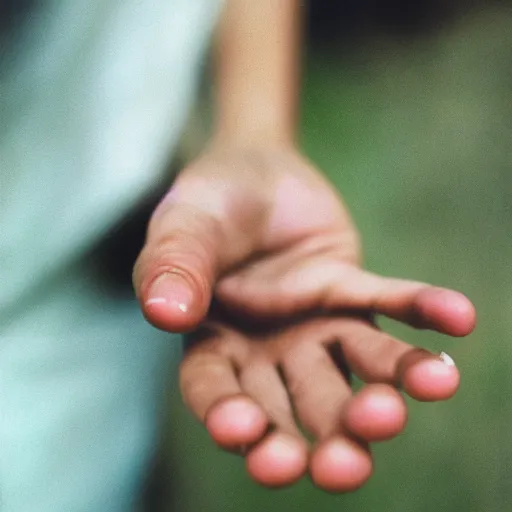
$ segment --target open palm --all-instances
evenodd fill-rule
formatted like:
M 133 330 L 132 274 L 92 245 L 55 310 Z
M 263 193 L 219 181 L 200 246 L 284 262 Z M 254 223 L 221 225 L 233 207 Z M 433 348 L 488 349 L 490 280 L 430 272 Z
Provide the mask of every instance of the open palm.
M 475 323 L 472 304 L 459 293 L 416 282 L 378 276 L 362 269 L 358 235 L 340 198 L 320 174 L 293 149 L 224 149 L 214 148 L 181 173 L 172 190 L 152 216 L 146 244 L 134 271 L 135 286 L 147 319 L 162 330 L 189 332 L 184 360 L 181 366 L 181 389 L 185 401 L 221 447 L 245 454 L 249 472 L 255 480 L 271 487 L 296 482 L 308 469 L 316 485 L 331 491 L 347 491 L 361 486 L 371 474 L 372 466 L 369 443 L 394 437 L 405 427 L 407 411 L 397 387 L 420 400 L 443 400 L 455 394 L 460 376 L 451 362 L 400 341 L 377 329 L 375 315 L 385 315 L 419 328 L 427 328 L 455 336 L 468 335 Z M 369 384 L 355 396 L 348 383 L 351 372 Z M 296 422 L 317 440 L 312 453 Z

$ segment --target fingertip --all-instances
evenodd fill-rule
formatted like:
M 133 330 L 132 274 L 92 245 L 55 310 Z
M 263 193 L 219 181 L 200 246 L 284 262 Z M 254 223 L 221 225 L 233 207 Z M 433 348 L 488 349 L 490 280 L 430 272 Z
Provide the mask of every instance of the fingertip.
M 183 333 L 188 332 L 196 328 L 202 318 L 197 315 L 193 315 L 188 311 L 184 311 L 182 307 L 178 304 L 165 302 L 164 300 L 149 300 L 143 306 L 143 314 L 147 321 L 157 328 L 165 331 L 177 333 Z
M 419 317 L 421 318 L 427 328 L 433 328 L 451 336 L 460 337 L 466 336 L 472 332 L 476 325 L 476 311 L 474 306 L 470 300 L 462 293 L 441 288 L 427 288 L 418 295 L 416 302 Z
M 402 376 L 402 385 L 405 392 L 417 400 L 424 401 L 437 401 L 446 400 L 454 396 L 458 389 L 460 382 L 460 375 L 451 358 L 444 358 L 431 356 L 408 365 L 404 370 Z
M 292 484 L 301 478 L 307 470 L 308 454 L 307 446 L 304 440 L 298 437 L 280 432 L 276 432 L 268 436 L 247 455 L 246 460 L 246 464 L 248 472 L 255 481 L 267 487 L 280 487 Z
M 167 272 L 156 278 L 148 288 L 143 306 L 143 313 L 147 320 L 156 327 L 170 332 L 186 332 L 194 329 L 207 312 L 199 293 L 194 292 L 194 287 L 189 283 L 181 275 Z
M 311 476 L 315 485 L 327 491 L 334 492 L 347 492 L 354 491 L 361 487 L 371 476 L 373 469 L 372 459 L 370 453 L 364 448 L 354 441 L 343 438 L 339 438 L 322 443 L 315 451 L 312 456 L 310 466 Z
M 220 403 L 213 406 L 206 416 L 205 425 L 208 431 L 215 442 L 222 447 L 227 449 L 231 449 L 256 442 L 263 437 L 268 427 L 268 418 L 262 409 L 248 398 L 241 396 L 227 399 Z
M 344 426 L 354 435 L 368 442 L 384 441 L 394 437 L 404 430 L 407 420 L 407 408 L 404 400 L 400 393 L 389 385 L 381 384 L 369 384 L 350 401 L 346 409 L 343 420 Z

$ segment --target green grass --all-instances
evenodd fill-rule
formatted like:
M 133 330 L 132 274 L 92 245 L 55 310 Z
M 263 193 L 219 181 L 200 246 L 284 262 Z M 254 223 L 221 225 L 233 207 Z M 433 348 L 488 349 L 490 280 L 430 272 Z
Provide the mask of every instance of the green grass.
M 462 20 L 458 25 L 431 38 L 406 44 L 373 41 L 344 57 L 310 54 L 305 80 L 303 116 L 303 147 L 341 190 L 352 211 L 365 241 L 367 266 L 388 275 L 413 277 L 462 290 L 473 299 L 479 311 L 479 328 L 467 340 L 452 340 L 430 333 L 418 333 L 390 322 L 384 323 L 394 333 L 411 342 L 437 350 L 445 349 L 457 362 L 463 377 L 460 393 L 448 403 L 434 404 L 411 403 L 409 428 L 398 439 L 375 447 L 376 471 L 368 486 L 353 495 L 333 496 L 314 490 L 307 481 L 289 490 L 268 492 L 251 483 L 244 473 L 243 461 L 216 450 L 200 427 L 184 412 L 175 396 L 170 443 L 174 467 L 175 511 L 273 511 L 456 512 L 504 512 L 512 508 L 512 406 L 508 398 L 512 390 L 512 349 L 509 343 L 512 324 L 512 143 L 512 10 L 495 13 L 489 12 Z

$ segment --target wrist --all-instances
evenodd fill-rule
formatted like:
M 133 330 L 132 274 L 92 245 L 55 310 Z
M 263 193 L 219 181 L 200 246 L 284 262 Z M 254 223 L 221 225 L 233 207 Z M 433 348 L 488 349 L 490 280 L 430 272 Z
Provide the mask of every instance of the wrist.
M 276 124 L 272 125 L 262 123 L 259 125 L 255 123 L 249 126 L 241 120 L 235 120 L 229 124 L 222 124 L 215 127 L 209 145 L 214 147 L 233 148 L 275 148 L 290 149 L 295 148 L 296 144 L 295 132 L 291 127 L 283 128 Z

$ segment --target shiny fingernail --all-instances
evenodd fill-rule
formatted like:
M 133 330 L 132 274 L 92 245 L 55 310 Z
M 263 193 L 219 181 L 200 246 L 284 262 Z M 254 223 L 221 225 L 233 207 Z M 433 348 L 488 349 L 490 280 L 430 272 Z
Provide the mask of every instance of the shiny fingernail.
M 447 353 L 443 352 L 442 351 L 439 355 L 439 357 L 446 365 L 455 367 L 456 366 L 454 361 Z
M 182 277 L 177 274 L 170 273 L 166 273 L 157 278 L 151 287 L 149 292 L 149 296 L 145 306 L 151 306 L 161 304 L 166 304 L 177 309 L 183 313 L 187 313 L 193 301 L 193 294 L 189 286 Z

